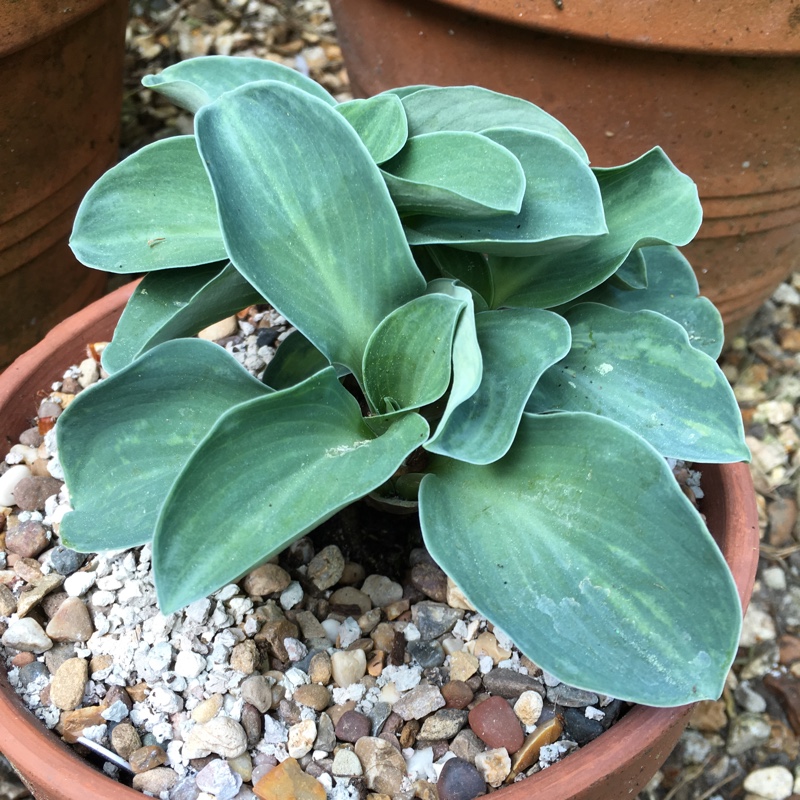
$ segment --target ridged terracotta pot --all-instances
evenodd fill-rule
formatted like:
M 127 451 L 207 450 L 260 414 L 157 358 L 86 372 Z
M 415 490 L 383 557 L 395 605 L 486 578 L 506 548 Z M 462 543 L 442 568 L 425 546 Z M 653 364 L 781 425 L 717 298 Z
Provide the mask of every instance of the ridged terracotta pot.
M 127 0 L 3 0 L 0 16 L 0 73 L 2 77 L 0 125 L 0 369 L 40 339 L 54 324 L 101 295 L 107 278 L 103 273 L 86 270 L 73 257 L 67 243 L 78 203 L 90 186 L 116 159 L 121 106 L 125 24 L 128 10 Z
M 491 795 L 498 800 L 611 800 L 634 797 L 667 758 L 688 721 L 691 705 L 668 710 L 637 706 L 595 741 L 539 774 Z M 0 750 L 16 766 L 38 800 L 78 800 L 141 799 L 142 795 L 109 779 L 89 765 L 28 712 L 7 681 L 5 670 L 0 664 Z M 36 413 L 40 391 L 59 378 L 66 367 L 85 358 L 85 343 L 108 339 L 133 285 L 128 285 L 100 300 L 57 326 L 43 341 L 19 359 L 0 376 L 1 458 Z M 744 464 L 703 465 L 703 513 L 732 571 L 744 608 L 749 601 L 758 559 L 758 523 L 754 490 L 748 467 Z
M 442 85 L 474 84 L 531 100 L 564 122 L 585 146 L 595 167 L 623 164 L 660 144 L 677 166 L 697 182 L 706 217 L 697 239 L 684 250 L 699 276 L 702 291 L 719 307 L 730 331 L 738 327 L 800 262 L 800 8 L 794 0 L 730 0 L 723 5 L 695 0 L 333 0 L 331 4 L 354 94 L 365 97 L 394 86 L 427 83 Z

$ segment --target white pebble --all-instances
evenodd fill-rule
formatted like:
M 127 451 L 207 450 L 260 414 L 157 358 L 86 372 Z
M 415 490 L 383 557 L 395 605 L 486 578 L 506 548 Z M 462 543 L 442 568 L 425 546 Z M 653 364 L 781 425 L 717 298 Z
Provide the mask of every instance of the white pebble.
M 295 758 L 301 758 L 311 751 L 317 734 L 317 727 L 315 721 L 310 720 L 304 720 L 291 726 L 288 733 L 288 752 L 290 757 Z
M 793 792 L 793 786 L 794 780 L 792 774 L 787 768 L 780 766 L 773 766 L 755 770 L 746 777 L 743 784 L 746 791 L 753 793 L 767 800 L 786 800 Z
M 302 587 L 298 581 L 292 581 L 286 589 L 280 594 L 280 604 L 284 610 L 288 610 L 296 606 L 303 600 L 304 594 Z
M 539 720 L 543 707 L 543 702 L 542 697 L 535 691 L 529 690 L 521 693 L 513 708 L 516 715 L 524 725 L 535 725 Z
M 326 633 L 326 635 L 333 645 L 337 640 L 340 627 L 340 623 L 334 619 L 325 619 L 321 624 Z
M 190 651 L 180 651 L 176 658 L 174 668 L 175 673 L 180 676 L 189 679 L 195 678 L 202 674 L 206 668 L 206 659 L 200 654 Z
M 14 505 L 14 491 L 21 480 L 31 476 L 31 471 L 25 464 L 18 464 L 11 467 L 4 473 L 0 477 L 0 506 L 10 506 Z

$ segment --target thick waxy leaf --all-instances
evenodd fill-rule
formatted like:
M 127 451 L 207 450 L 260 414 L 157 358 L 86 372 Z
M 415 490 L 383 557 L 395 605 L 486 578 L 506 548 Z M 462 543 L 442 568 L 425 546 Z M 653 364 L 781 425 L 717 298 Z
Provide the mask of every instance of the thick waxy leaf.
M 552 136 L 574 151 L 584 163 L 588 164 L 588 156 L 580 143 L 561 122 L 530 102 L 475 86 L 457 87 L 433 87 L 412 92 L 402 97 L 409 123 L 409 132 L 411 136 L 438 131 L 464 131 L 481 132 L 491 128 L 517 128 Z
M 425 283 L 411 256 L 393 205 L 379 171 L 352 127 L 332 108 L 291 86 L 268 82 L 248 85 L 225 95 L 199 111 L 196 118 L 197 139 L 214 187 L 224 236 L 237 269 L 333 363 L 342 363 L 360 378 L 363 351 L 372 332 L 388 313 L 424 291 Z
M 387 316 L 377 328 L 367 345 L 364 357 L 364 391 L 373 410 L 382 413 L 417 408 L 435 401 L 445 393 L 450 382 L 452 344 L 458 317 L 466 305 L 465 301 L 437 293 L 422 296 L 411 301 Z
M 434 245 L 425 248 L 440 272 L 445 277 L 455 278 L 463 283 L 479 295 L 481 302 L 476 302 L 476 310 L 486 310 L 492 301 L 493 293 L 492 275 L 486 259 L 482 254 L 460 250 L 442 245 Z
M 487 466 L 475 466 L 444 458 L 435 460 L 420 489 L 420 513 L 424 538 L 433 557 L 486 617 L 504 630 L 534 662 L 568 684 L 648 705 L 671 706 L 719 696 L 738 644 L 741 616 L 736 587 L 720 553 L 699 516 L 679 488 L 664 460 L 645 442 L 615 422 L 587 414 L 569 413 L 544 416 L 524 415 L 514 444 L 504 459 Z
M 179 339 L 156 346 L 133 364 L 81 393 L 60 417 L 57 432 L 59 454 L 69 487 L 74 510 L 64 517 L 60 531 L 63 543 L 82 552 L 131 547 L 151 540 L 158 515 L 169 488 L 195 448 L 222 414 L 237 404 L 269 394 L 271 390 L 246 372 L 230 354 L 211 342 L 195 339 Z
M 307 339 L 298 331 L 292 331 L 278 347 L 273 358 L 269 361 L 262 377 L 263 382 L 277 390 L 288 388 L 299 383 L 331 365 L 322 353 Z M 349 373 L 346 369 L 336 364 L 337 377 L 342 377 Z
M 424 89 L 437 88 L 435 86 L 427 84 L 420 84 L 416 85 L 412 85 L 403 87 L 397 87 L 389 89 L 380 94 L 389 94 L 394 95 L 401 99 L 402 99 L 414 93 Z
M 578 304 L 565 314 L 572 331 L 572 348 L 566 357 L 542 376 L 526 408 L 531 412 L 566 411 L 585 411 L 615 419 L 638 434 L 665 456 L 693 461 L 723 463 L 749 460 L 750 456 L 745 442 L 740 413 L 730 385 L 714 360 L 691 345 L 684 328 L 662 315 L 651 311 L 626 312 L 593 303 Z
M 178 136 L 147 145 L 105 173 L 90 189 L 79 207 L 70 241 L 70 245 L 77 258 L 87 266 L 111 272 L 130 273 L 206 264 L 227 258 L 218 221 L 214 195 L 193 136 Z
M 525 189 L 525 175 L 518 160 L 510 151 L 481 134 L 445 131 L 411 137 L 401 152 L 383 166 L 383 174 L 393 200 L 401 215 L 418 214 L 463 218 L 480 218 L 519 212 Z
M 383 484 L 428 434 L 428 424 L 415 412 L 399 417 L 384 435 L 376 438 L 363 421 L 357 402 L 339 383 L 331 368 L 296 386 L 241 405 L 222 417 L 193 455 L 173 485 L 159 520 L 153 544 L 153 562 L 161 610 L 166 614 L 208 594 L 245 573 L 347 505 Z M 242 454 L 255 454 L 254 469 L 242 469 Z M 220 503 L 221 486 L 226 500 Z
M 666 316 L 678 323 L 685 329 L 692 345 L 714 359 L 719 357 L 724 341 L 723 323 L 719 313 L 708 298 L 698 296 L 699 289 L 696 277 L 688 262 L 676 248 L 668 246 L 653 246 L 634 251 L 645 259 L 648 278 L 647 289 L 632 291 L 620 290 L 608 281 L 580 298 L 581 302 L 595 302 L 627 311 L 653 310 Z
M 675 168 L 660 148 L 655 148 L 633 162 L 617 168 L 593 170 L 599 183 L 609 234 L 566 254 L 534 256 L 526 259 L 492 258 L 490 263 L 495 283 L 495 304 L 553 307 L 577 297 L 613 275 L 635 247 L 653 244 L 687 244 L 699 229 L 702 215 L 695 184 Z
M 573 150 L 551 136 L 519 129 L 499 129 L 485 130 L 484 135 L 511 151 L 521 163 L 527 181 L 520 214 L 469 220 L 443 218 L 426 215 L 412 216 L 404 221 L 407 239 L 412 245 L 431 244 L 447 244 L 457 248 L 496 255 L 519 256 L 546 253 L 565 253 L 607 233 L 599 187 L 592 172 Z
M 407 121 L 402 103 L 398 97 L 386 94 L 366 99 L 358 99 L 339 104 L 336 108 L 357 132 L 376 164 L 381 164 L 396 155 L 404 146 L 408 137 Z
M 283 82 L 302 90 L 333 106 L 337 102 L 322 86 L 298 72 L 275 62 L 256 58 L 223 56 L 205 56 L 184 60 L 168 67 L 158 74 L 144 76 L 142 83 L 167 97 L 174 103 L 193 112 L 210 103 L 224 93 L 249 83 L 266 80 Z
M 642 249 L 636 249 L 631 252 L 619 268 L 609 279 L 610 283 L 620 289 L 643 289 L 647 287 L 647 271 Z
M 141 354 L 162 342 L 184 336 L 192 336 L 205 327 L 233 314 L 250 305 L 263 302 L 262 298 L 229 262 L 222 270 L 219 264 L 177 270 L 161 271 L 148 274 L 137 287 L 128 302 L 118 323 L 112 340 L 102 352 L 102 365 L 108 373 L 112 374 L 127 366 Z
M 534 309 L 519 308 L 479 313 L 475 319 L 477 337 L 483 359 L 483 374 L 478 390 L 452 410 L 448 418 L 443 420 L 435 434 L 425 446 L 427 450 L 474 464 L 489 464 L 503 457 L 513 442 L 526 402 L 537 381 L 545 370 L 566 355 L 570 348 L 570 329 L 566 321 L 555 313 Z

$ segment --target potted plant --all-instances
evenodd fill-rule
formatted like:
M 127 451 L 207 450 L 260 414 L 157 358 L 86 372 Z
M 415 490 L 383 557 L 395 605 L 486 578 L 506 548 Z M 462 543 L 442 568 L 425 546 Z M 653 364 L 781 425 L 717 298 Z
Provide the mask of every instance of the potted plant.
M 43 0 L 33 3 L 5 3 L 0 22 L 0 67 L 5 79 L 0 136 L 4 153 L 0 163 L 0 295 L 5 299 L 0 327 L 0 369 L 39 340 L 49 328 L 102 294 L 106 277 L 83 270 L 68 248 L 69 232 L 80 200 L 96 179 L 117 160 L 125 24 L 129 7 L 125 0 L 77 0 L 68 4 Z
M 528 102 L 474 87 L 401 89 L 338 105 L 317 85 L 271 62 L 214 57 L 182 62 L 145 82 L 196 113 L 196 136 L 175 137 L 144 148 L 101 178 L 80 206 L 71 246 L 86 265 L 120 273 L 145 272 L 101 358 L 110 377 L 79 395 L 57 423 L 59 453 L 74 508 L 60 524 L 63 543 L 82 550 L 116 549 L 150 542 L 161 610 L 169 614 L 244 574 L 344 507 L 370 494 L 383 503 L 415 496 L 428 550 L 477 608 L 541 667 L 568 683 L 642 704 L 621 725 L 616 778 L 589 766 L 580 781 L 554 769 L 534 780 L 577 799 L 641 787 L 675 742 L 692 701 L 718 696 L 736 649 L 756 559 L 754 511 L 740 417 L 733 395 L 715 361 L 722 343 L 721 320 L 674 246 L 689 242 L 701 222 L 696 188 L 657 148 L 621 168 L 589 169 L 584 149 L 562 124 Z M 296 327 L 258 381 L 216 345 L 185 336 L 259 298 L 268 301 Z M 705 510 L 736 573 L 737 584 L 699 514 L 676 484 L 664 457 L 731 466 L 706 468 L 710 485 L 725 489 Z M 201 532 L 222 525 L 228 535 L 210 542 Z M 737 537 L 717 526 L 733 521 L 742 510 Z M 93 312 L 106 321 L 116 297 Z M 258 475 L 242 469 L 258 453 Z M 508 797 L 524 796 L 522 785 L 504 790 Z M 147 404 L 130 404 L 132 390 Z
M 757 309 L 798 262 L 800 175 L 795 152 L 796 128 L 786 113 L 799 89 L 797 14 L 793 0 L 763 1 L 735 0 L 722 7 L 687 0 L 653 0 L 623 3 L 565 0 L 520 3 L 515 0 L 333 0 L 331 6 L 354 94 L 365 97 L 399 84 L 432 83 L 442 85 L 474 83 L 538 103 L 570 127 L 584 144 L 594 165 L 621 164 L 659 143 L 679 167 L 698 183 L 705 219 L 696 239 L 684 251 L 696 270 L 702 291 L 714 302 L 733 331 Z

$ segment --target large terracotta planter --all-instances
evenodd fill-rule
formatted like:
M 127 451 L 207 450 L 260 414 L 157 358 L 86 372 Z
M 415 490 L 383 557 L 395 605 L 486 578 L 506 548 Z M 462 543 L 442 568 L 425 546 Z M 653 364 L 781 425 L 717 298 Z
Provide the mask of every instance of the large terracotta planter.
M 86 270 L 73 257 L 67 243 L 77 205 L 90 186 L 116 159 L 122 92 L 122 69 L 127 0 L 29 0 L 4 3 L 0 15 L 0 73 L 3 77 L 0 128 L 0 369 L 40 339 L 51 326 L 101 295 L 107 278 L 103 273 Z
M 796 114 L 800 85 L 800 14 L 794 0 L 732 0 L 724 6 L 692 0 L 425 0 L 332 0 L 332 8 L 354 93 L 364 97 L 394 86 L 422 83 L 442 85 L 474 84 L 532 100 L 565 123 L 585 146 L 594 166 L 623 164 L 660 144 L 679 168 L 696 180 L 706 216 L 700 234 L 684 251 L 698 273 L 702 291 L 719 307 L 731 331 L 752 314 L 790 271 L 800 268 L 800 117 Z
M 538 775 L 492 795 L 499 800 L 531 800 L 536 796 L 552 800 L 607 800 L 633 796 L 645 785 L 672 750 L 688 720 L 691 705 L 670 710 L 638 706 L 594 742 Z M 111 798 L 142 798 L 139 793 L 115 783 L 84 762 L 27 711 L 7 681 L 5 670 L 0 666 L 0 749 L 16 766 L 39 800 L 107 800 Z M 1 458 L 35 414 L 40 390 L 57 380 L 67 366 L 84 358 L 86 342 L 107 340 L 134 285 L 128 284 L 58 325 L 44 340 L 19 359 L 0 376 Z M 744 607 L 749 602 L 758 558 L 758 523 L 753 484 L 746 464 L 702 467 L 705 496 L 703 511 L 734 575 Z

